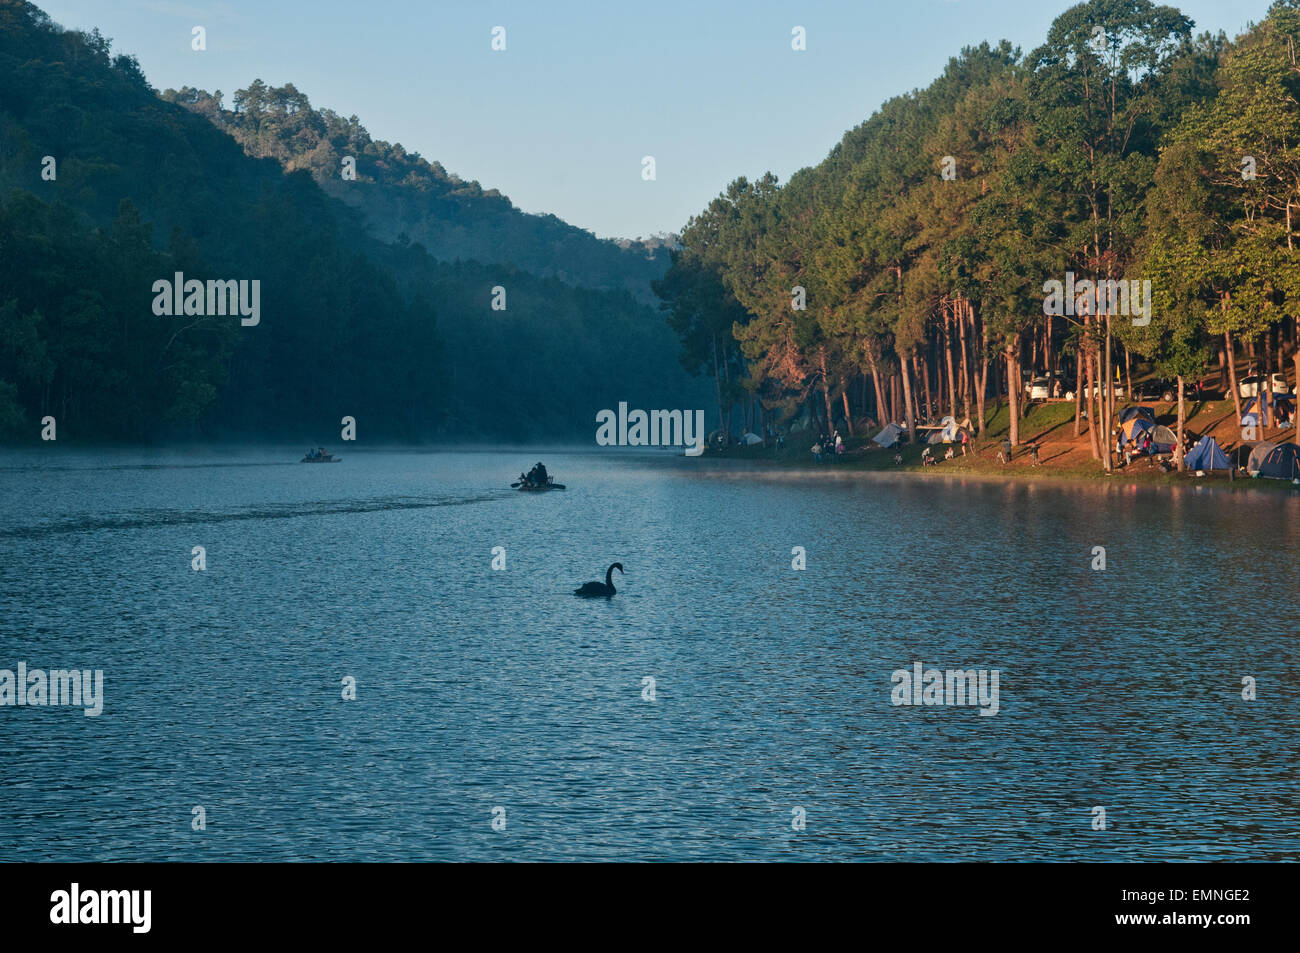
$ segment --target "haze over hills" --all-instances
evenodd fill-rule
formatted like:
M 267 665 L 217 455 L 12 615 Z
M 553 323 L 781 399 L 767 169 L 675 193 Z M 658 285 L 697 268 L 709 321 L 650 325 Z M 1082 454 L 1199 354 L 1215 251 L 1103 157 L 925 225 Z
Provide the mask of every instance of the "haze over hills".
M 254 157 L 220 125 L 155 93 L 133 56 L 115 54 L 99 32 L 63 31 L 27 0 L 0 0 L 0 429 L 10 440 L 37 440 L 43 416 L 56 416 L 60 441 L 250 438 L 316 443 L 335 441 L 345 414 L 372 440 L 593 438 L 595 412 L 623 400 L 645 407 L 703 406 L 709 387 L 682 371 L 676 338 L 659 313 L 634 298 L 666 261 L 650 260 L 547 217 L 524 216 L 501 198 L 435 173 L 435 167 L 370 139 L 349 120 L 358 155 L 358 187 L 386 193 L 371 206 L 355 207 L 330 195 L 312 178 L 313 160 L 290 149 L 274 158 Z M 226 314 L 155 315 L 154 283 L 181 272 L 186 280 L 257 280 L 261 290 L 259 322 L 251 327 Z M 383 203 L 404 204 L 410 241 L 384 242 Z M 497 253 L 485 262 L 469 258 L 470 249 L 492 249 Z M 261 126 L 267 144 L 284 128 Z M 569 255 L 565 240 L 592 251 Z M 385 184 L 398 173 L 410 186 Z M 491 307 L 499 286 L 504 310 Z M 317 122 L 304 108 L 296 122 Z
M 230 108 L 224 105 L 222 94 L 186 87 L 161 93 L 164 99 L 186 106 L 231 135 L 250 156 L 276 159 L 287 171 L 306 170 L 327 193 L 361 210 L 371 233 L 385 242 L 408 241 L 419 243 L 440 261 L 472 259 L 486 263 L 510 264 L 539 275 L 557 277 L 571 285 L 627 291 L 645 300 L 650 297 L 650 282 L 662 276 L 668 265 L 668 249 L 675 245 L 676 236 L 660 236 L 645 240 L 603 240 L 552 215 L 524 214 L 496 189 L 483 189 L 477 181 L 467 181 L 397 144 L 373 139 L 355 115 L 345 118 L 328 109 L 316 109 L 292 83 L 276 88 L 257 80 L 233 94 Z M 354 179 L 344 178 L 344 159 L 352 158 Z

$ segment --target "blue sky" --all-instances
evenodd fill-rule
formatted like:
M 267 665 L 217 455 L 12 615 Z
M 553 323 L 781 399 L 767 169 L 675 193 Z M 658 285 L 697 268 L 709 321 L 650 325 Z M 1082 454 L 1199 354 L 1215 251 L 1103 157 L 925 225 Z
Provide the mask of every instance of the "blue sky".
M 1053 18 L 1072 4 L 1062 0 L 844 0 L 836 2 L 555 0 L 516 2 L 462 0 L 36 0 L 61 26 L 86 29 L 97 25 L 118 51 L 134 53 L 157 89 L 189 85 L 230 94 L 258 77 L 275 86 L 291 81 L 317 105 L 358 116 L 375 138 L 398 142 L 470 180 L 499 189 L 527 212 L 551 212 L 602 237 L 677 231 L 734 177 L 773 171 L 784 181 L 794 170 L 820 161 L 841 136 L 893 95 L 927 85 L 962 46 L 1007 38 L 1026 51 L 1040 44 Z M 1202 29 L 1235 34 L 1266 14 L 1270 0 L 1188 0 L 1174 3 Z M 798 24 L 807 30 L 807 51 L 791 51 L 791 29 Z M 207 30 L 207 51 L 190 50 L 191 27 Z M 655 156 L 657 180 L 642 181 L 641 158 Z M 505 26 L 507 50 L 491 51 L 491 30 Z

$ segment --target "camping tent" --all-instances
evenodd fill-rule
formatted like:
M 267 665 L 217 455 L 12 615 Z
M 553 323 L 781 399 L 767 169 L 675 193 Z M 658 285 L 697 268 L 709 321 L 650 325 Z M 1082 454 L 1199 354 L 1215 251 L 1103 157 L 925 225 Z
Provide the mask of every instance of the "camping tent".
M 1276 444 L 1263 458 L 1259 467 L 1258 476 L 1266 478 L 1279 479 L 1291 479 L 1300 477 L 1300 446 L 1290 443 Z
M 1249 474 L 1256 477 L 1260 471 L 1260 467 L 1267 454 L 1277 446 L 1275 442 L 1261 441 L 1253 447 L 1249 456 L 1246 468 Z
M 1207 436 L 1201 438 L 1197 443 L 1188 453 L 1184 461 L 1187 468 L 1194 470 L 1232 470 L 1232 463 L 1212 436 Z
M 888 448 L 893 447 L 898 441 L 903 431 L 896 423 L 890 423 L 885 426 L 878 435 L 873 438 L 874 442 L 883 447 Z
M 740 442 L 744 445 L 751 445 L 760 444 L 763 442 L 761 437 L 751 432 L 747 432 L 742 435 Z
M 1122 445 L 1138 445 L 1142 435 L 1145 431 L 1152 429 L 1156 426 L 1153 421 L 1141 416 L 1131 416 L 1121 424 Z
M 1167 426 L 1155 424 L 1144 416 L 1132 416 L 1121 425 L 1121 445 L 1140 447 L 1147 434 L 1151 440 L 1150 453 L 1155 454 L 1170 453 L 1177 443 L 1177 436 Z
M 1145 418 L 1155 425 L 1155 416 L 1152 408 L 1144 406 L 1130 406 L 1122 409 L 1119 413 L 1119 421 L 1121 425 L 1135 418 Z
M 1151 431 L 1152 446 L 1151 453 L 1158 454 L 1171 452 L 1178 443 L 1177 435 L 1169 428 L 1163 425 L 1156 425 Z
M 927 444 L 951 443 L 956 442 L 959 428 L 953 416 L 943 416 L 938 427 L 930 430 L 926 440 Z

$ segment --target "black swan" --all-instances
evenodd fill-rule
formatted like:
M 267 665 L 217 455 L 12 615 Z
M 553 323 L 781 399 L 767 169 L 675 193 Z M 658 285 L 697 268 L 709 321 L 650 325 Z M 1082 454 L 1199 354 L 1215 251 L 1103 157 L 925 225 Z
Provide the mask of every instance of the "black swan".
M 606 575 L 606 580 L 604 584 L 594 581 L 586 583 L 574 591 L 574 595 L 585 597 L 594 597 L 611 596 L 615 594 L 616 590 L 612 582 L 612 571 L 617 568 L 622 574 L 624 570 L 621 563 L 615 562 L 608 568 Z

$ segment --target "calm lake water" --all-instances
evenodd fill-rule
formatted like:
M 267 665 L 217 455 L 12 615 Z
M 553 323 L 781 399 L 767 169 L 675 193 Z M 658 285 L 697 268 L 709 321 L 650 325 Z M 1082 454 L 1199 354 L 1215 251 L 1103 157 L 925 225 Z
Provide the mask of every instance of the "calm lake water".
M 86 718 L 78 708 L 0 707 L 0 860 L 1300 860 L 1297 562 L 1300 494 L 1108 486 L 1052 487 L 896 476 L 773 474 L 659 454 L 344 451 L 341 465 L 306 466 L 264 449 L 222 455 L 49 451 L 0 455 L 0 667 L 103 669 L 103 715 Z M 928 667 L 999 670 L 999 710 L 891 704 L 891 672 Z M 523 495 L 506 485 L 541 456 L 568 491 Z M 570 592 L 620 560 L 614 599 L 578 600 Z M 207 571 L 191 569 L 192 547 L 206 547 Z M 1107 570 L 1091 569 L 1093 546 L 1106 547 Z M 807 570 L 792 570 L 792 547 L 806 548 Z M 1092 830 L 1094 806 L 1106 808 L 1107 831 Z M 205 808 L 207 830 L 191 830 L 193 807 Z M 1258 698 L 1242 700 L 1244 676 L 1256 678 Z M 506 570 L 491 569 L 495 546 L 506 548 Z M 341 698 L 346 676 L 356 678 L 356 701 Z M 655 679 L 655 700 L 643 699 L 643 678 Z M 505 831 L 493 830 L 494 808 L 504 808 Z

